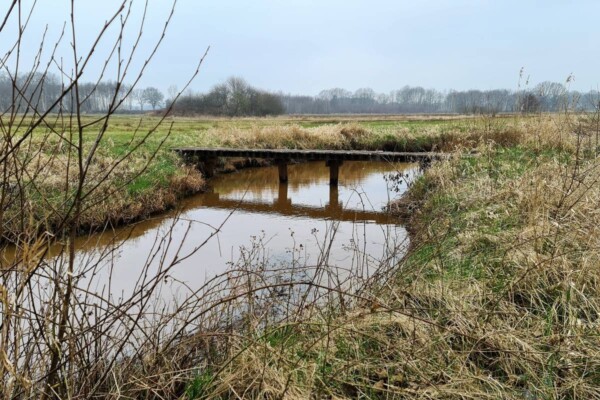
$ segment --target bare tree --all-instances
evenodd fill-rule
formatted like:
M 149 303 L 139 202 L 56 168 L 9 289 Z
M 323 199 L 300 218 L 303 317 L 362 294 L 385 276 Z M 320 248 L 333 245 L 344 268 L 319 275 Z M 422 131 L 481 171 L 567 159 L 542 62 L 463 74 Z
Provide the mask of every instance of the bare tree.
M 138 103 L 140 111 L 144 112 L 143 111 L 144 109 L 144 105 L 147 101 L 145 96 L 144 95 L 144 90 L 142 89 L 134 89 L 131 93 L 131 97 Z
M 158 90 L 157 88 L 153 87 L 149 87 L 145 89 L 144 89 L 142 93 L 142 96 L 145 101 L 146 102 L 151 105 L 154 111 L 158 105 L 159 106 L 162 102 L 164 98 L 164 97 L 163 93 Z
M 168 96 L 167 103 L 172 104 L 174 99 L 176 98 L 179 92 L 177 86 L 175 85 L 170 85 L 167 89 L 167 94 Z

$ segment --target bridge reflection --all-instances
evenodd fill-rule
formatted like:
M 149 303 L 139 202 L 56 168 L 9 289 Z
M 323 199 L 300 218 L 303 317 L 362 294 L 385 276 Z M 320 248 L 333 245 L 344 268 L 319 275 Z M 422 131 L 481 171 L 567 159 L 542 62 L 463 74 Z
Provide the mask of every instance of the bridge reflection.
M 279 183 L 277 179 L 277 167 L 271 167 L 241 170 L 233 174 L 216 176 L 211 182 L 214 192 L 198 194 L 183 200 L 178 208 L 157 216 L 142 220 L 125 227 L 114 229 L 109 227 L 104 231 L 81 236 L 76 239 L 76 246 L 79 251 L 91 254 L 96 253 L 110 254 L 116 246 L 134 243 L 151 243 L 160 231 L 161 226 L 170 227 L 176 217 L 183 216 L 185 221 L 192 220 L 216 226 L 221 224 L 229 211 L 238 210 L 242 212 L 293 217 L 318 220 L 334 220 L 348 222 L 366 222 L 380 224 L 396 224 L 397 222 L 385 213 L 375 210 L 344 209 L 344 202 L 348 201 L 348 189 L 367 181 L 369 177 L 375 177 L 378 182 L 383 174 L 393 172 L 409 173 L 416 168 L 415 164 L 391 164 L 376 162 L 348 162 L 340 169 L 340 179 L 343 184 L 341 196 L 337 185 L 328 185 L 329 169 L 322 163 L 304 163 L 290 166 L 289 183 Z M 6 244 L 0 247 L 0 269 L 9 267 L 14 259 L 15 247 Z M 370 200 L 378 206 L 385 202 L 387 195 L 384 184 L 369 192 Z M 63 244 L 58 240 L 51 239 L 48 243 L 50 247 L 48 254 L 49 258 L 63 253 Z M 274 222 L 271 218 L 256 216 L 255 225 L 259 228 Z M 295 198 L 297 202 L 307 202 L 314 205 L 294 204 L 290 198 Z M 209 210 L 225 211 L 216 213 Z
M 360 210 L 344 209 L 343 205 L 339 200 L 339 191 L 337 186 L 329 186 L 329 203 L 323 206 L 313 206 L 294 204 L 288 196 L 288 183 L 280 183 L 277 198 L 270 202 L 266 202 L 248 201 L 223 197 L 218 193 L 207 193 L 202 196 L 201 202 L 202 206 L 210 208 L 233 210 L 237 210 L 246 212 L 268 214 L 316 219 L 334 220 L 348 222 L 371 222 L 379 224 L 386 224 L 391 223 L 391 219 L 390 215 L 381 211 L 369 210 Z

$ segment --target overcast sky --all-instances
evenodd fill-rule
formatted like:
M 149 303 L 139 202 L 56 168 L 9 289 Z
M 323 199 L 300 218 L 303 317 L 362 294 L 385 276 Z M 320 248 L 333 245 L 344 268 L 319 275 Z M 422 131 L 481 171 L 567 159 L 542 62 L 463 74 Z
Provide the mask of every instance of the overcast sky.
M 367 86 L 384 93 L 408 84 L 440 89 L 466 89 L 517 88 L 520 68 L 524 67 L 533 84 L 546 80 L 564 82 L 571 72 L 576 78 L 571 88 L 582 90 L 597 88 L 600 83 L 600 1 L 594 0 L 479 0 L 178 0 L 173 23 L 161 48 L 141 84 L 165 89 L 172 84 L 181 87 L 192 72 L 199 57 L 210 44 L 211 49 L 200 74 L 191 88 L 203 91 L 232 75 L 241 76 L 259 88 L 301 94 L 317 94 L 322 88 L 342 87 L 351 90 Z M 68 14 L 69 0 L 44 0 L 39 2 L 28 32 L 31 41 L 26 50 L 32 54 L 37 47 L 33 45 L 47 24 L 49 39 L 57 39 Z M 117 0 L 75 0 L 78 31 L 78 45 L 83 50 L 117 4 Z M 147 53 L 171 5 L 169 0 L 150 0 L 146 34 L 141 50 Z M 93 70 L 99 71 L 99 59 L 108 46 L 104 41 Z M 139 4 L 134 10 L 138 18 L 144 1 L 135 0 Z M 9 33 L 3 32 L 3 42 Z

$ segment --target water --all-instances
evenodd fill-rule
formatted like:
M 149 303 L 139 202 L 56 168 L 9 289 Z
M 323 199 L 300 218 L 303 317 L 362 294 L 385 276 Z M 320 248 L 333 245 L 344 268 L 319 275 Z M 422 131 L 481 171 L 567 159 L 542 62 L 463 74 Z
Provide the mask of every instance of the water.
M 161 289 L 161 296 L 178 298 L 184 293 L 195 292 L 213 277 L 238 268 L 272 269 L 283 268 L 314 268 L 325 266 L 339 275 L 336 279 L 349 275 L 360 278 L 367 278 L 384 263 L 392 266 L 402 257 L 407 241 L 406 230 L 381 210 L 396 195 L 385 175 L 400 173 L 412 176 L 416 170 L 415 164 L 363 162 L 346 162 L 341 166 L 339 187 L 329 186 L 329 169 L 322 163 L 305 163 L 288 166 L 288 184 L 279 184 L 277 167 L 254 168 L 217 176 L 210 181 L 211 191 L 185 199 L 178 210 L 117 230 L 78 239 L 78 271 L 91 291 L 116 298 L 126 298 L 154 274 L 162 274 L 167 287 Z M 401 193 L 407 188 L 403 180 L 396 187 Z M 51 252 L 55 258 L 61 251 L 57 245 Z
M 69 327 L 80 344 L 94 343 L 95 357 L 131 357 L 141 348 L 167 340 L 182 340 L 199 332 L 223 332 L 232 329 L 259 329 L 283 321 L 295 321 L 326 306 L 337 308 L 351 306 L 371 278 L 396 267 L 408 244 L 406 230 L 381 210 L 391 198 L 406 190 L 406 183 L 392 184 L 383 177 L 390 174 L 415 175 L 416 165 L 357 162 L 347 162 L 340 168 L 340 187 L 329 187 L 329 169 L 322 163 L 308 163 L 288 166 L 288 185 L 279 185 L 277 167 L 250 169 L 216 177 L 210 181 L 211 192 L 190 197 L 182 202 L 180 209 L 120 229 L 78 238 L 76 244 L 77 251 L 71 281 L 68 254 L 60 244 L 53 245 L 45 259 L 28 279 L 26 288 L 16 300 L 23 317 L 16 322 L 23 333 L 21 342 L 39 345 L 39 321 L 58 321 L 63 309 L 65 288 L 73 288 L 69 303 Z M 17 266 L 3 273 L 3 284 L 17 294 L 27 275 Z M 23 366 L 30 360 L 17 350 L 8 356 Z M 35 358 L 43 360 L 47 350 L 34 348 Z M 11 259 L 8 250 L 3 256 Z

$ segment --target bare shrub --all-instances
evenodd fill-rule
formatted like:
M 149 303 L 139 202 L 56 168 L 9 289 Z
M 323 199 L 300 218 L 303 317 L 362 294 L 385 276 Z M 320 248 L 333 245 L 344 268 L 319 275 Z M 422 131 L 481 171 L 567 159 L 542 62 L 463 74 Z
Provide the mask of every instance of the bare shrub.
M 73 2 L 69 28 L 53 43 L 42 42 L 31 71 L 21 71 L 23 36 L 31 14 L 36 12 L 36 3 L 13 1 L 5 9 L 0 35 L 9 46 L 0 63 L 10 80 L 13 95 L 9 106 L 0 111 L 0 166 L 3 184 L 0 188 L 0 234 L 2 257 L 0 269 L 0 393 L 2 398 L 89 398 L 129 390 L 133 393 L 176 393 L 179 371 L 158 376 L 154 386 L 145 386 L 135 378 L 146 374 L 168 357 L 169 351 L 160 354 L 156 340 L 161 337 L 164 327 L 186 314 L 175 316 L 176 308 L 159 315 L 154 308 L 158 303 L 151 301 L 163 285 L 168 272 L 178 262 L 165 260 L 169 236 L 158 238 L 148 262 L 141 268 L 138 284 L 132 291 L 117 299 L 111 291 L 113 270 L 109 259 L 121 246 L 118 237 L 92 255 L 81 255 L 78 250 L 77 232 L 87 225 L 100 226 L 104 222 L 95 220 L 99 214 L 110 221 L 111 217 L 127 219 L 126 192 L 146 170 L 157 154 L 159 146 L 147 150 L 146 145 L 163 123 L 164 116 L 147 128 L 137 129 L 126 149 L 118 155 L 108 156 L 102 150 L 113 115 L 133 90 L 162 41 L 174 12 L 166 16 L 162 33 L 139 68 L 133 67 L 143 36 L 146 10 L 137 8 L 137 2 L 124 1 L 117 5 L 88 48 L 78 45 L 76 23 L 78 13 Z M 104 66 L 95 82 L 99 82 L 113 69 L 116 76 L 106 113 L 90 118 L 83 116 L 90 88 L 81 84 L 93 62 Z M 62 80 L 61 92 L 43 105 L 41 100 L 51 69 L 57 66 Z M 138 11 L 145 13 L 131 46 L 126 51 L 122 41 L 132 25 L 132 15 Z M 63 41 L 71 41 L 70 66 L 56 64 L 65 55 L 57 53 Z M 95 54 L 100 42 L 111 50 L 107 59 L 98 60 Z M 190 177 L 178 184 L 196 188 L 202 183 L 199 176 Z M 164 191 L 150 199 L 158 203 L 173 202 Z M 144 160 L 128 164 L 134 154 L 146 148 Z M 45 61 L 42 50 L 46 47 L 53 49 Z M 165 259 L 158 265 L 150 261 L 159 255 Z M 19 27 L 17 36 L 11 36 L 13 26 Z

